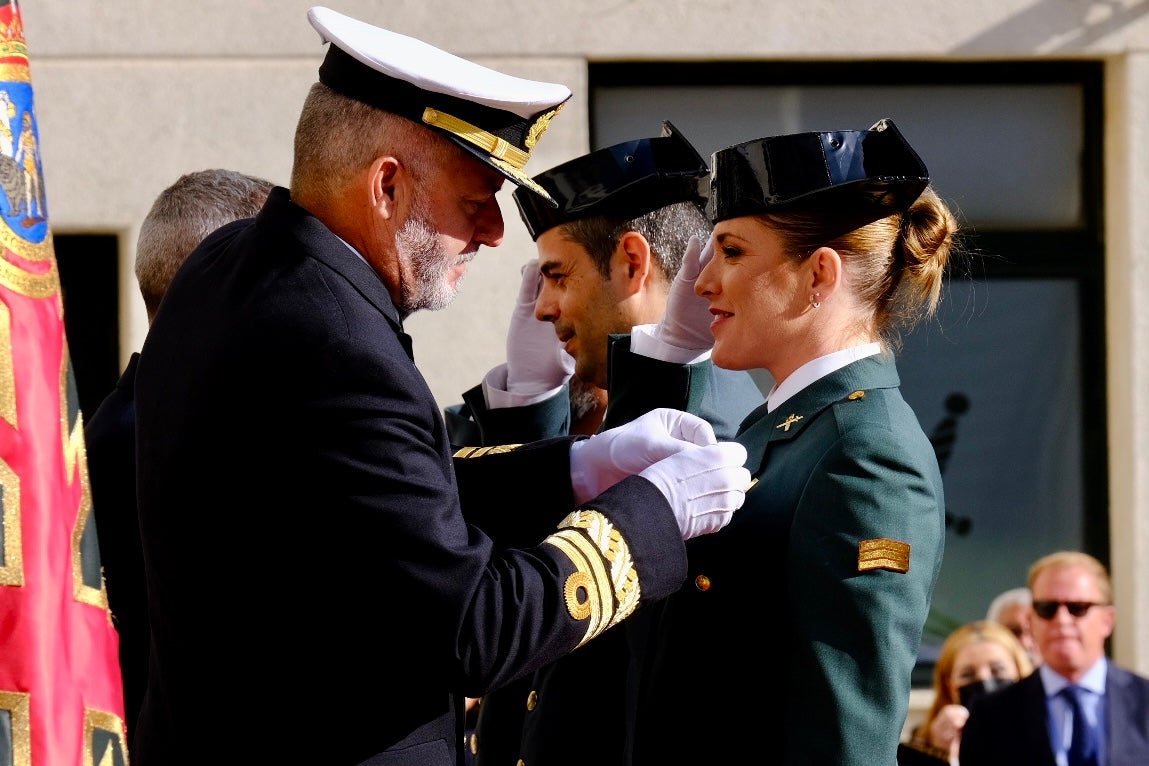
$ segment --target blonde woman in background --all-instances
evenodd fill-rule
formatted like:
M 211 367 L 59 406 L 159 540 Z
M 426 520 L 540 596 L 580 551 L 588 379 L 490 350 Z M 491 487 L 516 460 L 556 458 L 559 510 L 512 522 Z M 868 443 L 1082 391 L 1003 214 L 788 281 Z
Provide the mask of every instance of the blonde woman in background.
M 1032 673 L 1035 668 L 1028 653 L 1014 634 L 997 621 L 984 620 L 966 624 L 953 631 L 943 643 L 934 671 L 933 688 L 935 697 L 925 722 L 914 732 L 912 741 L 899 749 L 899 765 L 906 766 L 933 764 L 957 764 L 962 730 L 969 716 L 968 705 L 972 699 L 1011 684 Z

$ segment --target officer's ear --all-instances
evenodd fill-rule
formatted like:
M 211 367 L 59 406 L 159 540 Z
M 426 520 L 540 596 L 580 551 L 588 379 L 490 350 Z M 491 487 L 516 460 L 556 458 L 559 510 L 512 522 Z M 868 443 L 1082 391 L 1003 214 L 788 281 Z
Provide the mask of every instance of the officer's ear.
M 411 174 L 406 172 L 401 162 L 393 156 L 385 155 L 375 159 L 370 166 L 368 175 L 370 184 L 371 204 L 384 218 L 392 218 L 398 215 L 398 206 L 402 196 L 401 185 L 412 180 Z
M 632 294 L 640 291 L 647 281 L 653 277 L 653 255 L 649 243 L 643 235 L 634 231 L 628 231 L 621 236 L 612 257 L 612 277 L 619 279 L 626 285 L 626 294 Z

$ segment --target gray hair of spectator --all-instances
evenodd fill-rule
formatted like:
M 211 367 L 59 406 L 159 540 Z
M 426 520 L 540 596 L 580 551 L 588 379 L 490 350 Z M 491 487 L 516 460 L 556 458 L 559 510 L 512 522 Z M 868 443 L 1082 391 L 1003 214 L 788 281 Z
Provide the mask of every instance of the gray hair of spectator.
M 562 236 L 586 249 L 604 280 L 610 277 L 610 263 L 616 246 L 626 232 L 635 231 L 642 235 L 649 243 L 656 262 L 669 283 L 680 269 L 685 250 L 691 236 L 696 236 L 705 241 L 710 234 L 711 226 L 703 211 L 692 202 L 679 202 L 658 209 L 630 220 L 621 220 L 603 216 L 594 216 L 561 224 Z
M 1032 596 L 1028 587 L 1018 587 L 1003 592 L 993 599 L 987 610 L 986 619 L 995 622 L 1001 622 L 1001 616 L 1005 609 L 1014 604 L 1022 604 L 1028 606 L 1032 603 Z
M 150 324 L 171 281 L 187 257 L 206 236 L 227 223 L 257 215 L 275 184 L 264 179 L 225 169 L 208 169 L 185 174 L 159 194 L 141 225 L 136 246 L 135 272 Z

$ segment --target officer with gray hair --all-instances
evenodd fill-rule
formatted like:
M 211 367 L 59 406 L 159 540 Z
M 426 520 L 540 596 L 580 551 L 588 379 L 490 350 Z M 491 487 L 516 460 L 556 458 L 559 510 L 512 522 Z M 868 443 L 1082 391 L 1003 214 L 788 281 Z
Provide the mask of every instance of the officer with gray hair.
M 276 187 L 256 218 L 227 225 L 204 240 L 173 280 L 144 343 L 137 382 L 139 505 L 152 634 L 150 682 L 133 743 L 133 766 L 274 763 L 456 766 L 461 763 L 463 702 L 573 650 L 623 621 L 643 604 L 673 591 L 686 578 L 686 539 L 721 529 L 744 499 L 750 479 L 741 445 L 718 442 L 704 419 L 663 408 L 629 424 L 591 437 L 453 451 L 440 410 L 416 364 L 403 319 L 415 310 L 445 308 L 478 249 L 501 244 L 504 224 L 496 195 L 506 179 L 540 193 L 523 169 L 551 120 L 571 94 L 565 86 L 512 77 L 321 6 L 307 14 L 328 49 L 298 119 L 290 188 Z M 500 547 L 484 525 L 513 525 L 530 535 L 522 547 Z

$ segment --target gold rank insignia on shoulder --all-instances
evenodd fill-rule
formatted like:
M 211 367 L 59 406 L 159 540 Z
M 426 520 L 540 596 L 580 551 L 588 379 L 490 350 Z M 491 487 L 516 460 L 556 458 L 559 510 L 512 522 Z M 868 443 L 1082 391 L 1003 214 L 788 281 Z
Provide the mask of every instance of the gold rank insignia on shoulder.
M 476 458 L 491 454 L 498 454 L 513 451 L 523 445 L 520 444 L 510 444 L 506 445 L 499 445 L 484 447 L 465 447 L 461 448 L 454 453 L 453 457 L 461 459 Z
M 887 538 L 878 538 L 860 541 L 858 552 L 858 572 L 879 569 L 884 569 L 901 573 L 907 573 L 910 565 L 910 545 L 904 542 Z

